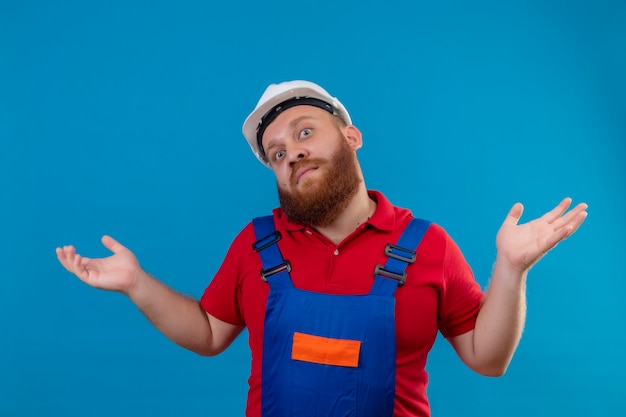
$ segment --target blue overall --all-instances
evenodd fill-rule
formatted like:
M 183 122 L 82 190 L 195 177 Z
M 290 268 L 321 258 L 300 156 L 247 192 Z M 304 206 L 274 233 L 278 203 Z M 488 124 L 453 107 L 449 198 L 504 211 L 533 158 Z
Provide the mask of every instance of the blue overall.
M 385 266 L 378 265 L 373 272 L 374 280 L 370 293 L 362 295 L 332 295 L 301 290 L 294 287 L 289 272 L 292 266 L 282 257 L 277 244 L 281 234 L 275 230 L 272 216 L 254 218 L 253 223 L 257 240 L 253 246 L 260 255 L 263 266 L 260 276 L 270 284 L 265 317 L 262 369 L 262 417 L 301 416 L 345 416 L 374 417 L 392 416 L 394 407 L 396 346 L 394 313 L 395 307 L 394 293 L 406 278 L 405 268 L 415 260 L 416 248 L 431 223 L 418 219 L 412 219 L 395 246 L 388 244 L 384 249 L 388 258 Z

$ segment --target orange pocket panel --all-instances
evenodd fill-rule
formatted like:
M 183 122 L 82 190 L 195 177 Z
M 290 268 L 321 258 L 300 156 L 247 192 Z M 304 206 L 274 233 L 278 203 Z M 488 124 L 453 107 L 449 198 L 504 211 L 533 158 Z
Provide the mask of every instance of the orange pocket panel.
M 295 332 L 293 338 L 292 355 L 292 359 L 297 360 L 314 363 L 350 367 L 358 367 L 359 357 L 361 342 L 354 340 L 339 339 L 316 336 Z

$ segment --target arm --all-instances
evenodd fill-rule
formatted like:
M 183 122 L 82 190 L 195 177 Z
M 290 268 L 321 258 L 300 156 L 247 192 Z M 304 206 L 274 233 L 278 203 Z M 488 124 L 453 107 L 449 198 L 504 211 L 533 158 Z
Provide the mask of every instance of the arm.
M 114 253 L 109 258 L 95 259 L 86 258 L 76 253 L 73 245 L 56 249 L 57 257 L 63 266 L 87 284 L 96 288 L 120 292 L 128 296 L 144 314 L 166 337 L 183 347 L 202 355 L 216 355 L 225 349 L 244 328 L 221 321 L 205 312 L 197 301 L 176 292 L 148 274 L 141 268 L 133 253 L 109 236 L 104 236 L 101 243 Z
M 478 315 L 474 330 L 449 339 L 462 360 L 473 370 L 483 375 L 498 376 L 504 374 L 520 341 L 526 315 L 526 281 L 529 269 L 546 253 L 577 230 L 587 216 L 587 205 L 582 203 L 566 213 L 572 199 L 567 198 L 552 210 L 541 217 L 527 223 L 517 225 L 524 209 L 520 203 L 515 204 L 507 216 L 496 237 L 497 256 L 490 284 L 484 302 Z

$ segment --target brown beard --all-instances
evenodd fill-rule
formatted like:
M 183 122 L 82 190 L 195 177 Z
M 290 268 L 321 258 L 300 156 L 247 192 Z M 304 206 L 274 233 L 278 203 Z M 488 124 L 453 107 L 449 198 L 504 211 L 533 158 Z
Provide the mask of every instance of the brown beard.
M 323 177 L 316 183 L 304 184 L 303 190 L 295 189 L 291 192 L 284 190 L 278 184 L 278 194 L 281 207 L 289 220 L 302 225 L 312 227 L 324 227 L 330 225 L 345 209 L 349 204 L 351 199 L 356 193 L 361 181 L 353 152 L 343 137 L 341 137 L 339 149 L 328 162 L 316 159 L 301 160 L 294 164 L 290 181 L 293 187 L 296 183 L 295 174 L 302 165 L 317 165 L 326 170 Z

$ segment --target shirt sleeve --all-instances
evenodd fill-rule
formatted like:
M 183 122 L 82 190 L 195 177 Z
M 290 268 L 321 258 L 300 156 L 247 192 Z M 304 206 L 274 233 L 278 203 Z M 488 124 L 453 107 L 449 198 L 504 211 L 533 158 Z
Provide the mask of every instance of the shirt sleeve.
M 439 328 L 443 336 L 447 338 L 460 335 L 474 329 L 477 316 L 483 301 L 484 295 L 460 249 L 450 236 L 446 234 L 446 242 L 443 267 L 443 285 L 438 314 Z
M 254 236 L 251 223 L 245 227 L 233 241 L 219 269 L 205 290 L 200 300 L 200 304 L 205 311 L 218 319 L 234 325 L 241 326 L 245 326 L 245 321 L 242 309 L 239 302 L 240 298 L 242 269 L 247 257 L 251 251 L 251 244 L 254 240 Z

